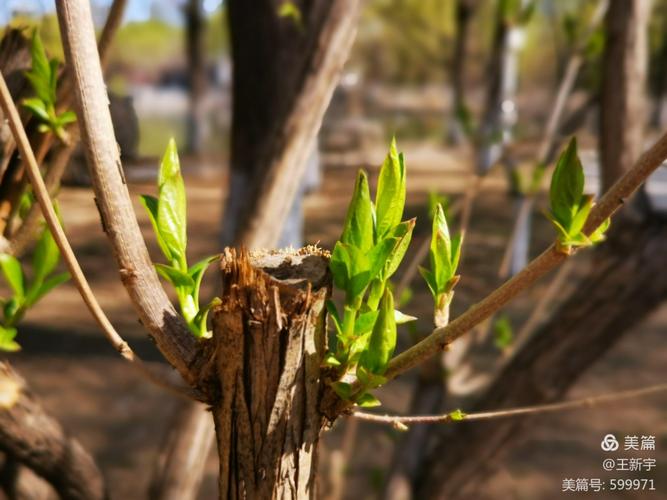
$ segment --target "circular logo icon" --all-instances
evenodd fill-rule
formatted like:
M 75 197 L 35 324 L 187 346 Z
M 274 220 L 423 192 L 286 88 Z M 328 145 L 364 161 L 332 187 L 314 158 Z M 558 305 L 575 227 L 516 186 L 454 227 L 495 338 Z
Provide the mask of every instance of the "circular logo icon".
M 619 442 L 613 434 L 608 434 L 604 436 L 604 437 L 601 443 L 601 449 L 608 452 L 611 451 L 616 451 L 619 447 Z

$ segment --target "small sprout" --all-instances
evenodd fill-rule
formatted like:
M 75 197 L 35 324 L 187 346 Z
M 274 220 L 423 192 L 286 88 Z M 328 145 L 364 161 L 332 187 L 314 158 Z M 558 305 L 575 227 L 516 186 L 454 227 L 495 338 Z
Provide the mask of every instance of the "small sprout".
M 435 303 L 434 309 L 436 318 L 443 318 L 443 322 L 446 322 L 447 312 L 453 296 L 453 290 L 461 277 L 457 274 L 463 238 L 461 234 L 451 237 L 449 231 L 444 211 L 441 205 L 437 205 L 433 221 L 431 242 L 429 254 L 430 262 L 430 270 L 420 267 L 419 271 L 429 287 Z
M 25 74 L 36 96 L 24 99 L 22 103 L 40 122 L 38 130 L 43 133 L 52 132 L 65 143 L 69 143 L 69 135 L 65 129 L 66 125 L 76 122 L 76 116 L 73 111 L 67 110 L 58 115 L 56 111 L 58 63 L 56 59 L 49 60 L 38 32 L 35 30 L 32 37 L 31 48 L 32 67 Z
M 585 225 L 593 205 L 593 196 L 583 194 L 584 184 L 584 174 L 582 165 L 577 153 L 576 139 L 573 138 L 559 158 L 551 180 L 550 193 L 550 210 L 546 215 L 558 232 L 557 246 L 560 251 L 567 254 L 571 253 L 572 247 L 579 247 L 590 246 L 603 240 L 605 232 L 610 224 L 609 218 L 605 221 L 588 236 L 582 231 Z
M 398 421 L 394 421 L 391 426 L 396 430 L 400 432 L 407 432 L 409 429 L 407 425 L 402 422 Z
M 463 410 L 457 409 L 448 414 L 449 419 L 451 419 L 451 421 L 460 421 L 464 420 L 467 416 L 467 414 L 462 411 Z
M 369 393 L 364 393 L 356 400 L 356 404 L 361 407 L 368 408 L 380 406 L 381 402 L 375 397 Z
M 147 212 L 155 234 L 158 245 L 169 264 L 154 264 L 158 274 L 175 288 L 181 312 L 192 333 L 199 338 L 209 338 L 211 334 L 206 325 L 208 312 L 217 303 L 215 299 L 201 309 L 199 303 L 199 293 L 203 276 L 209 265 L 219 257 L 214 256 L 203 259 L 192 266 L 188 266 L 186 254 L 187 246 L 187 228 L 186 199 L 184 183 L 181 173 L 178 153 L 173 137 L 169 142 L 161 163 L 158 175 L 158 198 L 143 194 L 140 199 Z

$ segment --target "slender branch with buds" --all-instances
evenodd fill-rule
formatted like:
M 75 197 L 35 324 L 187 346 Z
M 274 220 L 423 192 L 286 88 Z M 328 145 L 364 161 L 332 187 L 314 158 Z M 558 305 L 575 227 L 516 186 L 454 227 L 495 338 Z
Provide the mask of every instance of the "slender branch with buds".
M 667 391 L 667 384 L 658 384 L 643 388 L 611 393 L 574 400 L 550 404 L 515 408 L 494 411 L 480 412 L 459 415 L 455 412 L 439 415 L 403 416 L 380 415 L 359 411 L 354 411 L 351 416 L 358 419 L 379 423 L 394 425 L 399 424 L 418 424 L 457 423 L 463 421 L 474 421 L 542 414 L 586 408 L 590 408 L 605 404 L 615 403 L 620 401 L 642 397 Z
M 395 357 L 389 364 L 385 377 L 392 379 L 439 352 L 452 342 L 489 317 L 548 272 L 566 259 L 568 255 L 557 249 L 555 245 L 551 246 L 527 265 L 522 271 L 506 282 L 480 302 L 476 304 L 443 328 L 437 328 L 425 339 Z M 667 134 L 664 134 L 650 149 L 643 154 L 632 168 L 614 184 L 592 209 L 585 225 L 583 232 L 588 235 L 616 212 L 653 171 L 658 168 L 667 157 Z

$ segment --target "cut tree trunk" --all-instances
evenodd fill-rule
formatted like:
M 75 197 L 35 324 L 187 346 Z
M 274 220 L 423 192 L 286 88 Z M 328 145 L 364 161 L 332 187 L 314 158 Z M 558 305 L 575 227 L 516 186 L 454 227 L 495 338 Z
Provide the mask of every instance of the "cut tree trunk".
M 260 499 L 283 498 L 314 498 L 316 493 L 317 454 L 319 436 L 325 421 L 317 409 L 322 390 L 320 368 L 326 344 L 325 302 L 330 293 L 328 257 L 317 249 L 306 249 L 296 252 L 250 254 L 227 249 L 222 259 L 223 302 L 213 311 L 213 333 L 215 369 L 218 373 L 221 393 L 219 400 L 212 405 L 220 462 L 219 486 L 221 499 L 254 498 Z
M 6 363 L 0 363 L 0 449 L 9 460 L 13 460 L 29 468 L 52 485 L 62 500 L 88 500 L 105 499 L 107 496 L 102 476 L 91 456 L 85 451 L 78 441 L 68 435 L 62 428 L 59 423 L 46 413 L 35 397 L 28 389 L 22 378 Z

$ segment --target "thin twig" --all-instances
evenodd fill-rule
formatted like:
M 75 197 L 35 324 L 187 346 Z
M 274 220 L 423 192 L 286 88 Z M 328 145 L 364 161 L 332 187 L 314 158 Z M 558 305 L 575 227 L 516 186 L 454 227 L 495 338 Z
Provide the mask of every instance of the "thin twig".
M 193 396 L 190 389 L 174 385 L 159 374 L 150 369 L 133 351 L 126 342 L 116 331 L 106 316 L 94 295 L 76 258 L 59 221 L 40 173 L 38 164 L 21 121 L 6 84 L 4 77 L 0 71 L 0 105 L 8 122 L 20 152 L 25 162 L 28 176 L 32 185 L 35 196 L 43 212 L 46 222 L 60 250 L 64 260 L 81 295 L 87 307 L 113 347 L 142 374 L 151 381 L 182 395 L 186 393 L 189 397 Z
M 527 265 L 523 270 L 453 321 L 446 327 L 436 329 L 426 338 L 392 359 L 385 374 L 386 379 L 392 379 L 439 352 L 447 345 L 463 335 L 500 309 L 512 299 L 566 259 L 568 255 L 552 245 Z M 587 236 L 604 221 L 613 215 L 648 177 L 667 157 L 667 132 L 648 150 L 641 156 L 633 167 L 615 183 L 592 209 L 583 231 Z
M 445 423 L 456 423 L 464 421 L 473 421 L 541 414 L 585 408 L 589 408 L 604 404 L 651 395 L 667 391 L 667 384 L 658 384 L 643 388 L 610 393 L 586 398 L 549 404 L 514 408 L 511 409 L 464 414 L 463 419 L 450 413 L 439 415 L 405 416 L 378 415 L 359 411 L 354 411 L 350 416 L 359 419 L 392 425 L 399 424 L 422 424 Z

